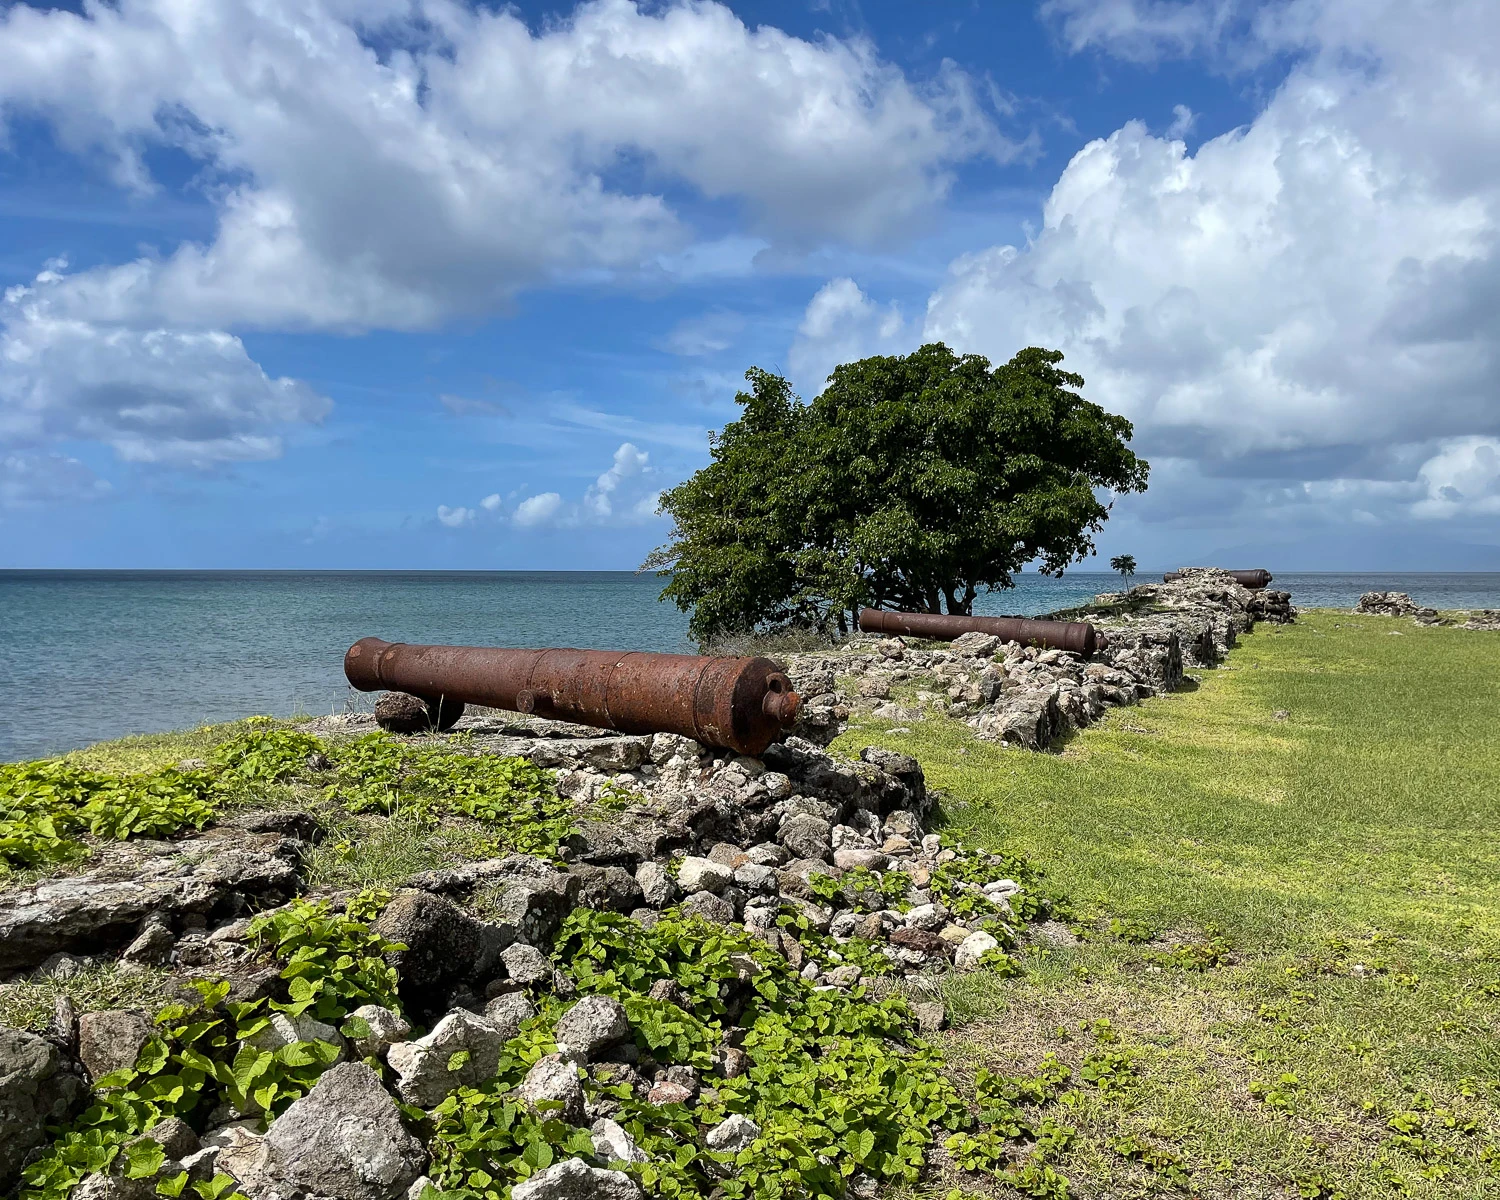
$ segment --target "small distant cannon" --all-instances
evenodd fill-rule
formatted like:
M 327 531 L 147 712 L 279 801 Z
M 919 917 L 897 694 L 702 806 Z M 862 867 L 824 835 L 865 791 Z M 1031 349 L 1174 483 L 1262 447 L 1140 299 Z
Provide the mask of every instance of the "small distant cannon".
M 1066 650 L 1087 656 L 1107 646 L 1107 638 L 1090 623 L 1002 617 L 969 616 L 906 612 L 865 608 L 860 611 L 859 626 L 863 632 L 902 635 L 941 640 L 954 640 L 969 632 L 980 632 L 1023 644 Z
M 802 702 L 786 676 L 768 659 L 572 649 L 516 649 L 403 644 L 367 637 L 353 644 L 343 660 L 346 677 L 356 689 L 402 691 L 425 701 L 434 726 L 450 729 L 469 703 L 632 734 L 676 733 L 709 745 L 758 756 L 796 720 Z
M 1252 590 L 1261 590 L 1266 588 L 1274 578 L 1270 572 L 1264 569 L 1255 569 L 1251 570 L 1230 570 L 1226 572 L 1240 585 Z M 1183 571 L 1166 572 L 1163 577 L 1164 582 L 1174 582 L 1183 578 Z

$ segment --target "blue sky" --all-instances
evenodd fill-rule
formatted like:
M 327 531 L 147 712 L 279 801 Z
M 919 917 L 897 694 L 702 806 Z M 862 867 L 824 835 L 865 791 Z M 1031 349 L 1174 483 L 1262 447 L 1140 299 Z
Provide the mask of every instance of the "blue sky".
M 472 6 L 458 0 L 124 0 L 0 8 L 0 567 L 632 568 L 666 535 L 653 496 L 699 467 L 749 365 L 781 370 L 809 397 L 833 363 L 937 340 L 999 360 L 1030 343 L 1062 349 L 1094 400 L 1136 422 L 1136 448 L 1154 463 L 1150 491 L 1120 499 L 1098 549 L 1164 567 L 1238 554 L 1275 569 L 1500 569 L 1500 276 L 1495 247 L 1500 221 L 1500 9 L 1486 2 L 1054 0 L 1039 4 L 825 2 Z

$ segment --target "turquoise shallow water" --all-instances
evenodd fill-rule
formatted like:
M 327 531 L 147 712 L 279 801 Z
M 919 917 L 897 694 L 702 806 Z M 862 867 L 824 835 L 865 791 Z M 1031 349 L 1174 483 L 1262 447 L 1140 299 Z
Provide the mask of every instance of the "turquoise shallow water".
M 258 713 L 329 712 L 369 700 L 349 691 L 341 673 L 342 654 L 353 641 L 368 634 L 398 641 L 521 646 L 562 646 L 687 651 L 685 615 L 657 601 L 660 580 L 627 572 L 321 573 L 281 572 L 78 572 L 0 571 L 0 721 L 0 761 L 39 756 L 126 734 L 180 728 Z M 1298 605 L 1352 605 L 1363 590 L 1402 590 L 1435 607 L 1500 607 L 1500 575 L 1278 575 Z M 1118 585 L 1118 576 L 1081 571 L 1058 579 L 1023 574 L 1015 591 L 981 598 L 979 612 L 1031 615 L 1078 603 Z

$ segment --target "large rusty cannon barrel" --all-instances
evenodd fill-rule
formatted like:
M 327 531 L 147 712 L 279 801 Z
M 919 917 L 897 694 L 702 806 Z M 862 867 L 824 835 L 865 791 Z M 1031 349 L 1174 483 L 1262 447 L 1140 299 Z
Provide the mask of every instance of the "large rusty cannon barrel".
M 1226 572 L 1240 585 L 1252 590 L 1260 590 L 1266 588 L 1274 578 L 1270 572 L 1262 568 L 1250 570 L 1230 570 Z M 1163 577 L 1164 582 L 1173 582 L 1183 578 L 1183 571 L 1166 572 Z
M 749 755 L 758 755 L 796 720 L 801 702 L 786 676 L 768 659 L 572 649 L 516 649 L 403 644 L 367 637 L 355 643 L 345 655 L 344 670 L 351 685 L 365 691 L 388 689 L 423 697 L 435 713 L 437 700 L 481 705 L 635 734 L 670 732 Z
M 1067 622 L 1018 618 L 950 615 L 906 612 L 865 608 L 860 611 L 859 623 L 862 632 L 898 634 L 930 639 L 953 640 L 967 633 L 976 631 L 997 636 L 1006 641 L 1066 650 L 1085 655 L 1092 655 L 1107 644 L 1107 638 L 1091 624 L 1083 622 Z

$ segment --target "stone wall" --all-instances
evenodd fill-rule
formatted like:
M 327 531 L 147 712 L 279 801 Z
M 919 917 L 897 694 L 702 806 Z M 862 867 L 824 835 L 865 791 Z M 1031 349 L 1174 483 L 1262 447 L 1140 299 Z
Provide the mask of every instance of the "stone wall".
M 1177 582 L 1140 585 L 1125 592 L 1100 595 L 1093 605 L 1064 614 L 1069 620 L 1089 620 L 1106 633 L 1109 645 L 1092 658 L 1061 650 L 1026 647 L 974 632 L 952 643 L 928 646 L 910 645 L 904 639 L 862 635 L 834 650 L 792 656 L 787 671 L 805 700 L 802 735 L 826 745 L 855 711 L 899 723 L 941 713 L 967 721 L 981 738 L 1025 749 L 1044 749 L 1068 733 L 1097 721 L 1110 708 L 1128 704 L 1180 685 L 1185 669 L 1213 667 L 1257 621 L 1288 622 L 1296 619 L 1288 593 L 1245 589 L 1224 571 L 1187 568 Z

